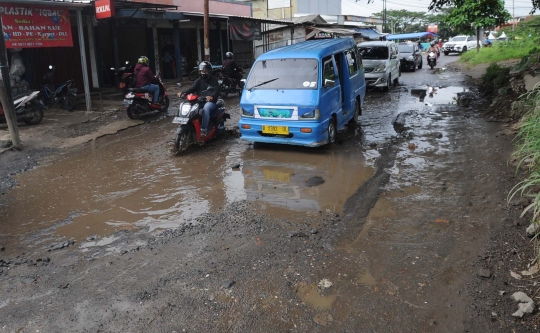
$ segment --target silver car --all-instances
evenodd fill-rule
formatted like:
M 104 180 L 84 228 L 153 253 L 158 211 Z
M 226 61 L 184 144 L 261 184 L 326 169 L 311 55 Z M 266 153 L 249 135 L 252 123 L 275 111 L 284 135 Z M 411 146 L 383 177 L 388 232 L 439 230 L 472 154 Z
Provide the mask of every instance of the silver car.
M 363 42 L 358 44 L 359 54 L 361 55 L 365 71 L 365 77 L 368 87 L 379 87 L 386 91 L 389 90 L 390 86 L 393 82 L 397 83 L 401 75 L 399 51 L 396 44 L 391 41 L 373 41 L 369 42 Z

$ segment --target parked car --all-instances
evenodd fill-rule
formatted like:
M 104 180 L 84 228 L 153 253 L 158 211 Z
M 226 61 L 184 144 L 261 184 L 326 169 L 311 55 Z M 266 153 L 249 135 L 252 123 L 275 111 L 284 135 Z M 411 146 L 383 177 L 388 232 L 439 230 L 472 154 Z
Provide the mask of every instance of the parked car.
M 471 49 L 475 49 L 477 46 L 477 41 L 476 36 L 469 36 L 461 35 L 453 37 L 447 42 L 443 44 L 443 51 L 444 55 L 448 55 L 448 54 L 453 52 L 461 54 Z M 481 42 L 480 45 L 481 48 Z
M 423 64 L 423 61 L 421 51 L 416 44 L 408 43 L 398 44 L 398 49 L 400 58 L 400 62 L 401 70 L 407 70 L 416 71 L 416 68 L 421 69 Z
M 358 44 L 359 51 L 364 65 L 366 82 L 369 87 L 379 87 L 386 91 L 388 91 L 392 82 L 397 83 L 401 74 L 399 55 L 398 47 L 393 41 L 372 41 L 370 42 L 363 42 Z

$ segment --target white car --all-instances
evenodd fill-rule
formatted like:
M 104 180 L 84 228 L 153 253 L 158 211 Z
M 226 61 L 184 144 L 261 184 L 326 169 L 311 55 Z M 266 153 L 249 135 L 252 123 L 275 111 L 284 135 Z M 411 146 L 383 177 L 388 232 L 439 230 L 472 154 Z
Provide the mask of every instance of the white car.
M 443 46 L 443 54 L 447 55 L 452 52 L 460 53 L 460 54 L 465 52 L 468 50 L 477 48 L 477 41 L 476 36 L 471 36 L 459 35 L 461 36 L 456 36 L 452 38 L 447 42 Z M 482 46 L 480 42 L 480 47 Z

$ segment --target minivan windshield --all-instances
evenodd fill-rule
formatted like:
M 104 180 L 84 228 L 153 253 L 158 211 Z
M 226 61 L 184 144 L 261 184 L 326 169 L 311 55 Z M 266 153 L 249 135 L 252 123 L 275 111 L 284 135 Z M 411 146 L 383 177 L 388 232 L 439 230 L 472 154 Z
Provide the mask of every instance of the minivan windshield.
M 286 59 L 274 59 L 257 61 L 253 66 L 246 85 L 246 89 L 317 89 L 318 81 L 318 59 L 294 58 L 288 58 Z
M 412 45 L 398 45 L 398 49 L 400 53 L 413 53 L 414 49 L 414 46 Z
M 359 51 L 362 57 L 362 59 L 388 59 L 389 56 L 388 47 L 384 46 L 361 46 L 363 47 L 359 47 Z
M 466 39 L 466 37 L 454 37 L 449 41 L 456 42 L 465 41 Z

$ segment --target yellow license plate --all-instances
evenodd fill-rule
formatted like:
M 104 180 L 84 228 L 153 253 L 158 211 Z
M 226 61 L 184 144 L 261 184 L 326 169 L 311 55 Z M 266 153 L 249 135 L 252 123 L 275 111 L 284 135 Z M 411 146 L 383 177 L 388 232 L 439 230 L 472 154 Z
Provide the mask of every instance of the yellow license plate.
M 288 135 L 289 133 L 288 126 L 277 126 L 263 125 L 262 128 L 262 132 L 266 134 L 271 134 Z

